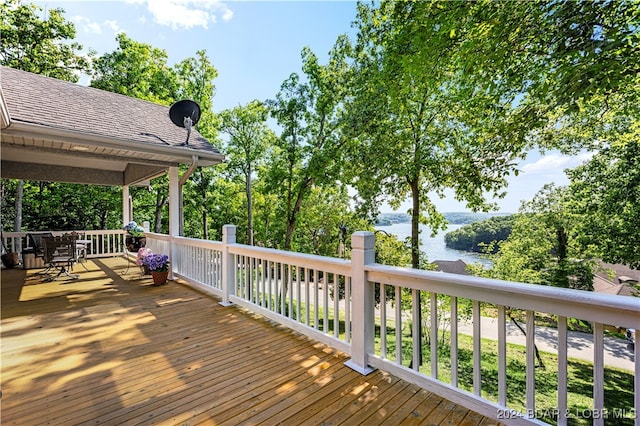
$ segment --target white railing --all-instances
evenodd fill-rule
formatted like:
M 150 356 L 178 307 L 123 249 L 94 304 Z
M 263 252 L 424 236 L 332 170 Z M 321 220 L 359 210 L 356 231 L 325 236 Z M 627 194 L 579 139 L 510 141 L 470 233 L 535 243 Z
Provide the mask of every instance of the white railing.
M 605 402 L 604 325 L 640 329 L 640 299 L 442 273 L 384 266 L 374 263 L 374 234 L 365 231 L 352 234 L 352 261 L 235 244 L 235 226 L 228 225 L 223 228 L 223 243 L 148 233 L 147 246 L 155 252 L 171 253 L 173 274 L 220 297 L 224 305 L 237 304 L 348 353 L 351 357 L 347 364 L 364 375 L 376 368 L 383 369 L 484 415 L 509 424 L 544 424 L 543 419 L 562 425 L 575 418 L 586 418 L 596 424 L 640 423 L 637 414 L 640 403 L 640 347 L 635 346 L 633 401 L 622 407 L 612 407 Z M 568 380 L 568 321 L 577 319 L 591 323 L 593 332 L 592 406 L 588 409 L 572 404 Z M 549 366 L 557 376 L 557 397 L 553 405 L 536 403 L 536 315 L 552 316 L 557 322 L 557 365 Z M 509 384 L 509 369 L 507 323 L 507 311 L 516 309 L 525 312 L 526 342 L 524 361 L 525 385 Z M 492 307 L 497 314 L 497 373 L 488 372 L 482 362 L 486 343 L 481 336 L 481 313 L 485 307 Z M 462 305 L 470 305 L 472 328 L 472 350 L 461 349 L 458 327 L 465 320 L 460 314 Z M 510 397 L 507 389 L 515 386 L 524 387 L 522 399 Z M 427 332 L 420 335 L 418 324 L 424 324 Z M 495 396 L 487 387 L 498 387 Z M 463 352 L 472 359 L 463 362 Z M 423 352 L 429 353 L 428 359 L 423 359 Z
M 83 236 L 83 239 L 90 241 L 86 244 L 87 250 L 86 257 L 91 258 L 106 257 L 120 255 L 124 254 L 124 245 L 126 232 L 122 230 L 79 230 L 75 232 Z M 73 231 L 33 231 L 33 232 L 3 232 L 3 241 L 5 246 L 10 250 L 18 253 L 20 258 L 24 250 L 30 247 L 30 243 L 28 237 L 29 233 L 35 234 L 45 232 L 50 232 L 55 236 L 60 236 Z

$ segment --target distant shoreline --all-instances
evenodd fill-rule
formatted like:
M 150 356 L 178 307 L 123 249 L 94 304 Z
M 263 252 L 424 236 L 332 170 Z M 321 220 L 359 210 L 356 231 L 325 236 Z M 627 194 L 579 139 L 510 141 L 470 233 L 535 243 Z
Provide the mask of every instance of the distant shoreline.
M 512 215 L 514 213 L 504 213 L 500 212 L 494 213 L 455 212 L 447 212 L 442 214 L 449 224 L 468 224 L 481 221 L 486 220 L 492 217 Z M 404 213 L 392 213 L 388 212 L 386 213 L 381 213 L 378 217 L 375 226 L 389 226 L 394 224 L 409 223 L 411 222 L 411 215 Z

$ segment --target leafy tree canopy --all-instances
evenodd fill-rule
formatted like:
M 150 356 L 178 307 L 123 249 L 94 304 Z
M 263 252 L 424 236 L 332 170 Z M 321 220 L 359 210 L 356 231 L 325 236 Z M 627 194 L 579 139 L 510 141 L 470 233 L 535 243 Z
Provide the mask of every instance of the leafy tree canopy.
M 578 239 L 584 250 L 592 251 L 605 261 L 612 263 L 622 263 L 634 268 L 640 268 L 640 245 L 638 241 L 640 233 L 640 154 L 640 143 L 637 139 L 633 141 L 621 141 L 597 153 L 588 163 L 567 172 L 571 182 L 569 186 L 570 198 L 570 210 L 581 216 L 581 220 L 577 223 L 578 231 Z
M 119 46 L 115 51 L 94 59 L 91 86 L 97 88 L 161 104 L 169 105 L 175 101 L 178 93 L 178 79 L 175 71 L 167 65 L 168 56 L 165 50 L 156 48 L 144 43 L 136 42 L 123 33 L 119 33 L 116 38 Z
M 493 252 L 497 250 L 496 244 L 507 239 L 511 232 L 514 222 L 516 219 L 516 215 L 500 216 L 466 225 L 445 235 L 445 243 L 447 247 L 459 250 L 463 250 L 477 252 L 485 252 L 490 245 Z
M 44 75 L 68 81 L 77 82 L 79 78 L 79 73 L 88 71 L 89 63 L 86 58 L 78 53 L 83 47 L 76 42 L 68 42 L 75 38 L 76 32 L 74 24 L 65 20 L 63 16 L 65 10 L 58 8 L 49 10 L 48 18 L 44 19 L 37 15 L 44 10 L 34 4 L 24 4 L 19 0 L 8 0 L 0 4 L 0 64 L 13 68 Z

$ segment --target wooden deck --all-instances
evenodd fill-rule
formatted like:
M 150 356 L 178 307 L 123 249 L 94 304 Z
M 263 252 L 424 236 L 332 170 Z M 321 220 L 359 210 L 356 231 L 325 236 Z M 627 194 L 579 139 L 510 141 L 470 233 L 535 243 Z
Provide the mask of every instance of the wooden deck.
M 365 377 L 344 366 L 346 355 L 235 307 L 221 307 L 217 300 L 174 281 L 157 288 L 133 266 L 125 276 L 126 262 L 122 257 L 87 261 L 88 272 L 77 265 L 73 272 L 80 274 L 80 280 L 44 283 L 29 270 L 2 270 L 2 376 L 1 425 L 63 425 L 96 424 L 119 425 L 272 424 L 295 425 L 374 424 L 487 425 L 495 422 L 381 371 L 377 371 Z

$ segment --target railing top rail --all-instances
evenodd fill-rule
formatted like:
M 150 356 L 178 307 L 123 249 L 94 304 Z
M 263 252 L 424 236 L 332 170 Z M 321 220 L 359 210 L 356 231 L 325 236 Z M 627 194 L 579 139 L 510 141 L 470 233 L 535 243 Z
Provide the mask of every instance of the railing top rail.
M 100 235 L 111 234 L 123 234 L 127 232 L 123 230 L 115 229 L 117 230 L 77 230 L 55 231 L 43 230 L 15 231 L 11 231 L 3 232 L 4 237 L 17 237 L 26 236 L 27 234 L 46 233 L 51 233 L 55 235 L 61 235 L 67 233 L 75 232 L 80 233 Z
M 163 241 L 172 241 L 177 244 L 182 245 L 188 245 L 194 247 L 199 247 L 220 250 L 223 244 L 221 241 L 206 240 L 181 236 L 177 236 L 172 238 L 165 234 L 160 234 L 148 232 L 144 234 L 148 237 L 154 238 Z
M 377 264 L 371 264 L 365 266 L 370 281 L 401 286 L 414 289 L 429 291 L 452 296 L 471 299 L 528 310 L 532 310 L 624 327 L 640 329 L 640 298 L 597 293 L 586 291 L 560 288 L 438 272 L 386 266 Z
M 310 254 L 291 252 L 282 250 L 238 244 L 231 244 L 229 248 L 230 253 L 240 255 L 255 257 L 277 262 L 286 263 L 297 266 L 313 269 L 320 269 L 344 275 L 350 275 L 351 271 L 351 262 L 348 260 Z

